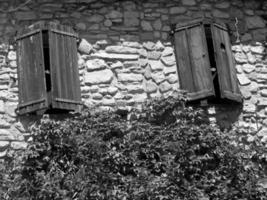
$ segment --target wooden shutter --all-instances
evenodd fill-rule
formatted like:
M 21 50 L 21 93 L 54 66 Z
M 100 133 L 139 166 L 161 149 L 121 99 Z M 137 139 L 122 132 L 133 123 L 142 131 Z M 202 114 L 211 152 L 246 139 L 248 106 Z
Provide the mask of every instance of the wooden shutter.
M 35 111 L 45 109 L 48 107 L 44 67 L 44 61 L 42 44 L 42 33 L 40 29 L 29 29 L 22 34 L 18 35 L 17 39 L 17 56 L 18 66 L 19 98 L 18 113 L 21 114 L 29 113 Z
M 79 105 L 81 104 L 80 87 L 79 75 L 78 72 L 77 43 L 76 41 L 77 37 L 76 33 L 69 27 L 55 24 L 50 24 L 49 33 L 49 43 L 51 79 L 52 91 L 52 107 L 54 108 L 70 110 L 77 110 Z
M 232 100 L 239 102 L 242 102 L 242 96 L 238 86 L 238 84 L 235 67 L 234 61 L 231 48 L 230 39 L 227 30 L 226 26 L 222 24 L 214 23 L 212 26 L 212 35 L 214 46 L 214 50 L 219 80 L 221 98 L 225 99 L 224 98 Z
M 187 91 L 189 100 L 194 100 L 203 98 L 215 95 L 210 67 L 209 57 L 207 47 L 207 45 L 203 23 L 198 21 L 197 22 L 193 21 L 194 22 L 184 23 L 176 26 L 176 29 L 174 34 L 175 42 L 175 46 L 177 65 L 181 88 L 182 89 Z

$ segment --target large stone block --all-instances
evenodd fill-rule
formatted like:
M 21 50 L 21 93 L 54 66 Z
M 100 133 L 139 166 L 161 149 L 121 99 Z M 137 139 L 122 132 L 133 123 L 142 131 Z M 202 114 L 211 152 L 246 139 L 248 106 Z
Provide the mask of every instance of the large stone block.
M 152 81 L 147 81 L 145 85 L 146 89 L 146 92 L 150 94 L 150 93 L 154 93 L 157 92 L 157 85 Z
M 133 11 L 125 11 L 124 14 L 124 24 L 127 26 L 138 26 L 140 23 L 139 16 L 139 12 Z
M 21 20 L 35 20 L 37 16 L 35 12 L 29 11 L 18 11 L 20 12 L 15 12 L 15 15 L 16 19 Z
M 122 46 L 107 46 L 105 50 L 107 53 L 111 53 L 126 54 L 137 54 L 139 53 L 139 49 L 134 48 L 130 47 Z
M 87 70 L 87 71 L 91 71 L 102 70 L 107 68 L 107 65 L 105 61 L 101 59 L 92 59 L 94 60 L 89 60 L 86 62 Z
M 182 14 L 186 12 L 186 8 L 184 7 L 179 7 L 181 6 L 177 7 L 171 7 L 170 10 L 170 14 Z
M 258 16 L 254 16 L 250 17 L 251 16 L 245 18 L 247 27 L 248 29 L 263 28 L 266 26 L 266 23 L 263 18 L 262 18 Z
M 123 60 L 138 60 L 139 56 L 138 54 L 124 54 L 112 53 L 108 53 L 101 51 L 100 53 L 100 51 L 97 53 L 95 53 L 90 56 L 93 58 L 100 58 L 110 60 L 118 60 L 116 61 Z
M 216 9 L 212 11 L 213 16 L 217 18 L 229 18 L 230 16 L 228 12 L 224 12 Z
M 107 69 L 104 70 L 96 71 L 95 71 L 88 73 L 85 74 L 85 84 L 90 85 L 100 84 L 111 83 L 111 82 L 113 79 L 113 74 L 111 70 Z
M 141 82 L 143 80 L 143 76 L 141 74 L 127 73 L 121 73 L 119 74 L 118 75 L 118 81 L 123 82 Z

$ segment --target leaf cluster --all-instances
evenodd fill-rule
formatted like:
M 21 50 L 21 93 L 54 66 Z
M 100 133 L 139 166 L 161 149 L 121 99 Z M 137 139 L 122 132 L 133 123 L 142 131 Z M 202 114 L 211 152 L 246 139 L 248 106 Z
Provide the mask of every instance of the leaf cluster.
M 32 132 L 33 139 L 24 152 L 16 152 L 0 166 L 0 198 L 6 200 L 20 200 L 24 199 L 35 200 L 137 200 L 235 200 L 261 200 L 267 197 L 267 191 L 258 184 L 259 179 L 265 176 L 264 171 L 266 164 L 264 148 L 245 148 L 235 144 L 229 134 L 221 131 L 215 126 L 210 125 L 205 115 L 201 109 L 194 109 L 184 106 L 184 99 L 169 98 L 167 99 L 154 100 L 144 104 L 141 112 L 137 110 L 130 113 L 132 117 L 130 121 L 116 112 L 93 112 L 87 109 L 80 116 L 73 116 L 63 120 L 54 120 L 47 118 L 43 118 L 40 123 Z

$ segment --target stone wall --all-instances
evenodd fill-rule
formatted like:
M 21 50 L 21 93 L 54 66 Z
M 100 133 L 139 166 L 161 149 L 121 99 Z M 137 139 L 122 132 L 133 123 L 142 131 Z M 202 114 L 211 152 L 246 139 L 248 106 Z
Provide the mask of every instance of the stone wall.
M 0 11 L 0 157 L 4 157 L 10 148 L 15 149 L 25 148 L 26 142 L 29 137 L 28 129 L 39 117 L 30 117 L 18 118 L 15 113 L 18 99 L 16 52 L 14 38 L 18 29 L 41 20 L 54 21 L 71 26 L 76 29 L 83 41 L 87 41 L 88 53 L 79 53 L 79 70 L 83 103 L 88 106 L 99 106 L 103 108 L 111 108 L 115 106 L 130 108 L 136 103 L 152 98 L 171 95 L 179 89 L 179 83 L 171 33 L 172 24 L 181 20 L 203 17 L 211 17 L 222 20 L 230 27 L 233 50 L 237 64 L 236 68 L 241 90 L 244 97 L 243 108 L 226 105 L 210 105 L 207 110 L 211 117 L 211 121 L 216 122 L 224 127 L 230 128 L 233 124 L 245 130 L 245 140 L 251 141 L 259 136 L 262 140 L 267 141 L 267 60 L 265 43 L 267 32 L 266 22 L 267 16 L 267 2 L 248 0 L 156 0 L 139 1 L 135 0 L 130 1 L 100 0 L 33 0 L 26 4 L 10 4 L 8 0 L 0 0 Z

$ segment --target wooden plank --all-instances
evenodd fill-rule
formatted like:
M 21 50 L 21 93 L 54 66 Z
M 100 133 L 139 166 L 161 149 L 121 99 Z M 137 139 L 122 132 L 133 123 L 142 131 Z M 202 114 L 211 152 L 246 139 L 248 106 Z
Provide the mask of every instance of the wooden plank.
M 241 102 L 242 100 L 241 96 L 242 96 L 238 86 L 234 61 L 231 49 L 230 39 L 228 34 L 225 30 L 220 27 L 212 25 L 212 32 L 213 40 L 215 51 L 215 55 L 217 67 L 218 74 L 220 87 L 221 98 L 225 98 L 236 101 Z
M 193 72 L 192 74 L 190 59 L 188 55 L 189 55 L 189 51 L 188 47 L 186 31 L 184 30 L 176 32 L 175 33 L 174 35 L 175 39 L 175 52 L 178 70 L 179 79 L 180 81 L 180 85 L 182 90 L 185 90 L 190 93 L 195 91 L 194 87 L 195 89 L 193 78 Z
M 204 91 L 208 90 L 210 91 L 214 91 L 213 86 L 212 78 L 210 69 L 210 65 L 207 47 L 203 26 L 201 25 L 202 26 L 195 27 L 188 29 L 189 34 L 188 35 L 188 40 L 190 52 L 190 58 L 192 65 L 192 70 L 194 75 L 195 87 L 195 91 Z
M 41 32 L 35 34 L 24 38 L 18 41 L 18 53 L 19 51 L 18 58 L 18 63 L 19 71 L 18 75 L 19 85 L 19 101 L 18 110 L 20 114 L 22 114 L 37 111 L 35 110 L 43 109 L 47 107 L 47 100 L 45 80 L 44 69 L 44 63 L 42 45 L 42 37 Z M 36 102 L 40 99 L 45 99 L 45 102 L 35 103 L 33 107 L 30 102 Z
M 78 104 L 69 102 L 76 102 L 80 101 L 80 88 L 79 81 L 79 77 L 77 63 L 77 51 L 76 38 L 69 35 L 64 35 L 60 33 L 54 31 L 50 31 L 51 38 L 50 42 L 51 46 L 50 53 L 52 55 L 50 60 L 51 60 L 52 80 L 52 104 L 53 108 L 63 109 L 70 110 L 76 110 Z M 72 33 L 74 31 L 70 27 L 62 26 L 54 26 L 53 29 L 57 29 L 60 32 L 68 32 Z M 57 99 L 65 99 L 67 102 L 61 101 L 57 101 Z
M 203 98 L 215 95 L 210 67 L 209 59 L 206 40 L 204 32 L 203 24 L 197 26 L 192 26 L 184 30 L 175 33 L 175 40 L 176 58 L 178 65 L 178 69 L 181 86 L 181 89 L 186 90 L 188 93 L 189 100 L 194 100 Z

